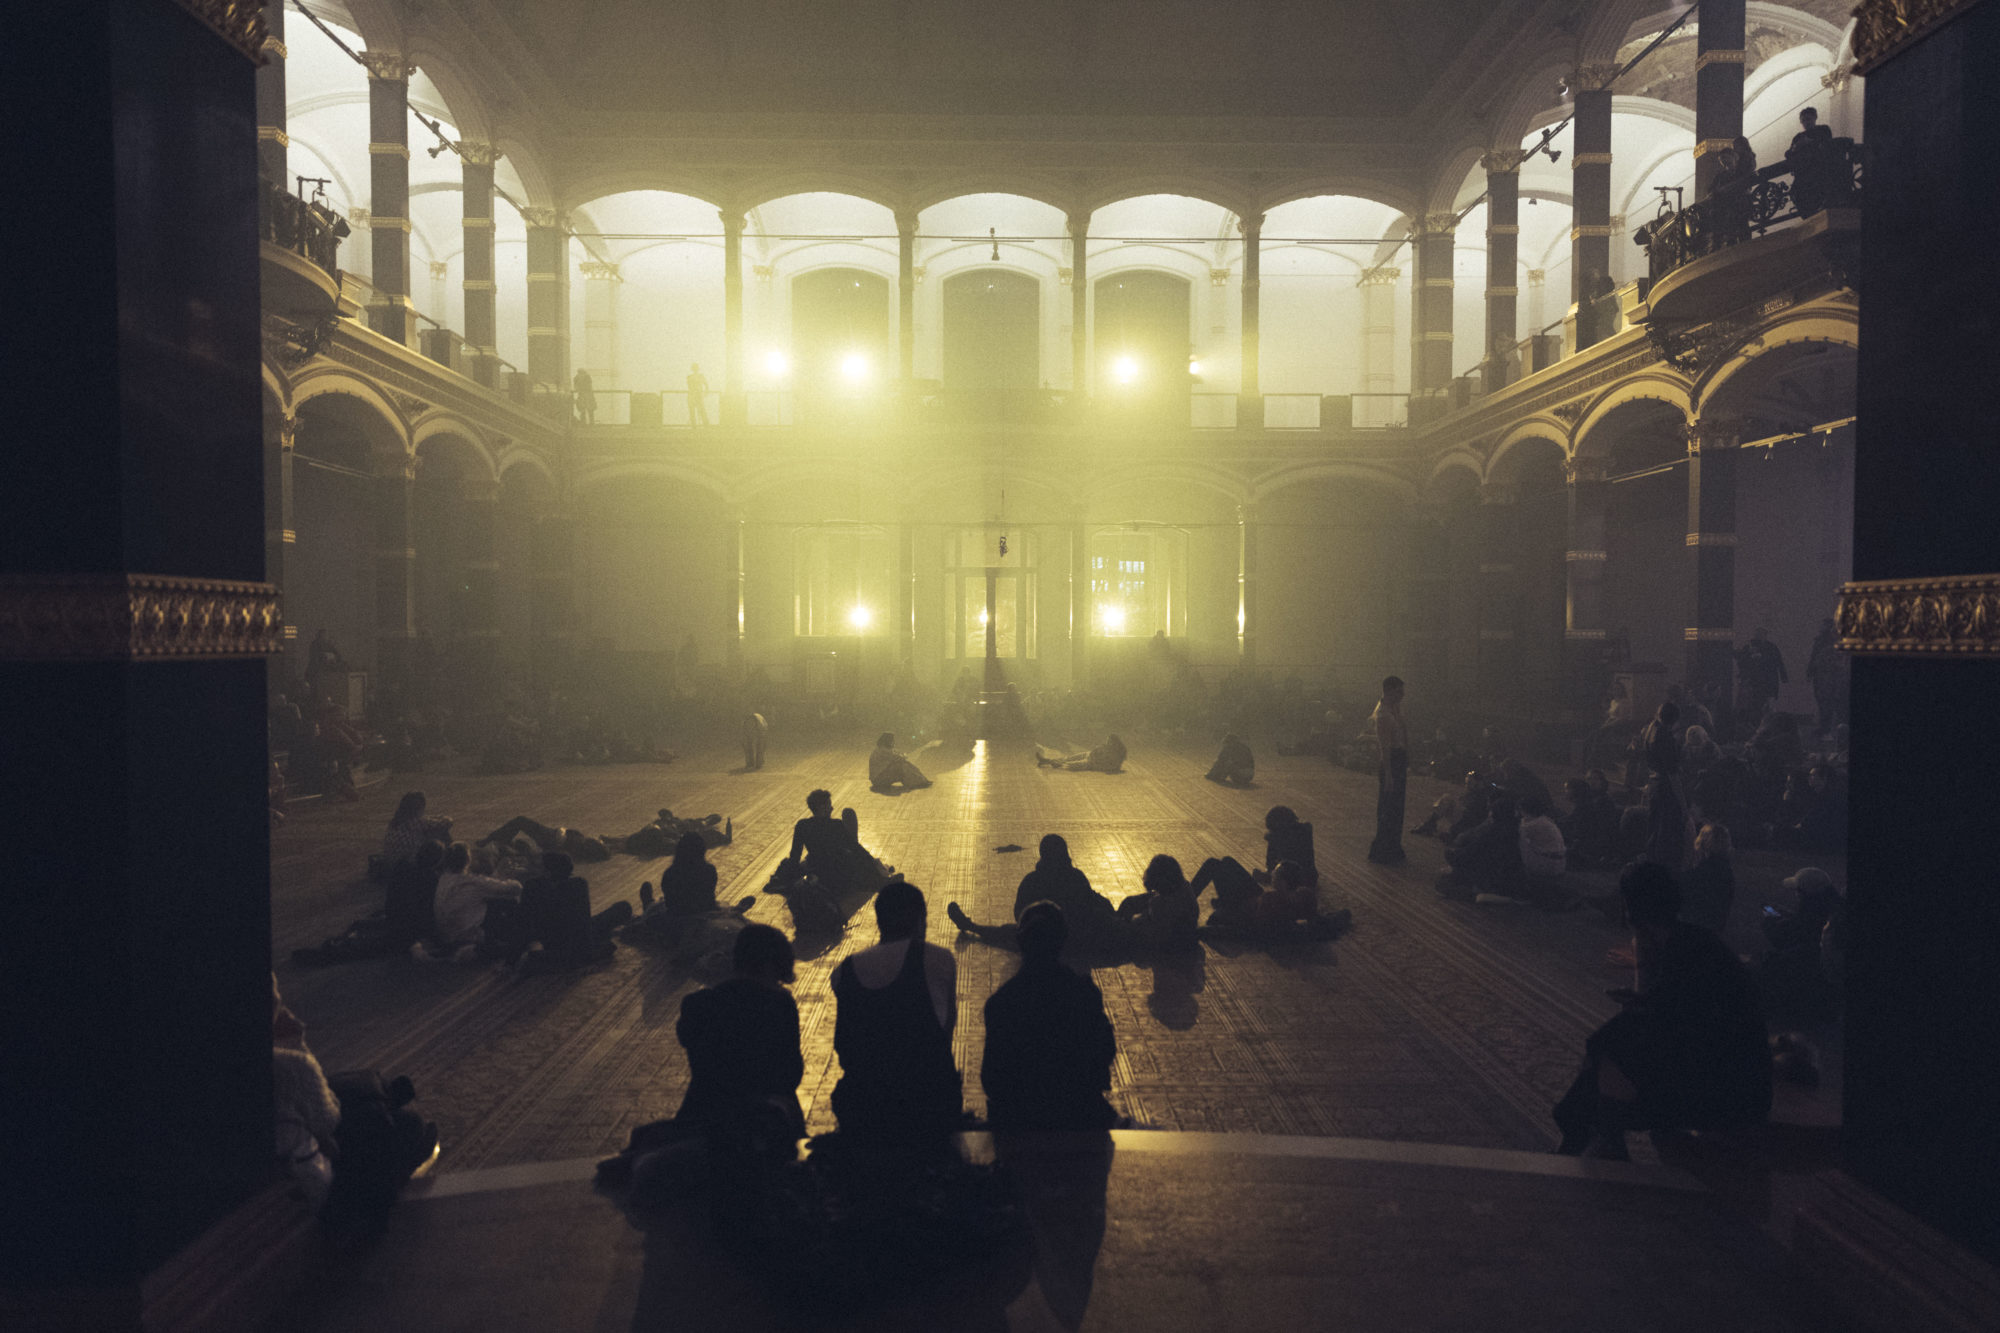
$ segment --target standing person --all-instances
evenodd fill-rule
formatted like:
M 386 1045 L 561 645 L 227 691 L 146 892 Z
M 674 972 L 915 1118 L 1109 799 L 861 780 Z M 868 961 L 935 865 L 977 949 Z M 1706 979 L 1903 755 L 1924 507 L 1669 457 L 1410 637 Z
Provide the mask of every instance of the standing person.
M 1738 719 L 1747 719 L 1747 726 L 1753 728 L 1761 722 L 1765 711 L 1789 679 L 1780 648 L 1770 640 L 1768 628 L 1760 626 L 1753 630 L 1751 641 L 1735 649 L 1734 655 L 1738 670 Z
M 1821 732 L 1831 732 L 1838 721 L 1843 683 L 1843 663 L 1839 654 L 1837 626 L 1831 617 L 1823 621 L 1811 648 L 1806 671 L 1816 705 L 1818 725 Z
M 688 405 L 688 417 L 690 426 L 707 426 L 711 424 L 706 405 L 706 398 L 709 392 L 708 382 L 698 363 L 693 363 L 686 379 L 686 386 Z
M 742 721 L 741 736 L 744 754 L 744 768 L 751 771 L 760 770 L 764 766 L 766 745 L 769 727 L 768 721 L 761 713 L 751 712 Z
M 576 418 L 584 424 L 593 424 L 596 406 L 593 384 L 589 372 L 579 367 L 574 376 L 572 384 Z
M 897 882 L 885 886 L 876 897 L 875 911 L 881 942 L 848 958 L 835 972 L 831 986 L 837 1002 L 834 1043 L 843 1073 L 830 1098 L 842 1134 L 896 1140 L 947 1135 L 960 1120 L 961 1079 L 953 1059 L 951 1042 L 956 1020 L 956 965 L 949 951 L 925 942 L 926 902 L 917 886 Z
M 1672 702 L 1662 702 L 1654 718 L 1641 733 L 1642 752 L 1650 774 L 1647 790 L 1647 843 L 1641 858 L 1679 872 L 1687 853 L 1687 812 L 1681 789 L 1682 750 L 1673 733 L 1679 714 Z
M 1802 218 L 1815 214 L 1825 206 L 1829 192 L 1833 138 L 1830 128 L 1819 125 L 1817 109 L 1808 105 L 1798 113 L 1802 129 L 1793 138 L 1785 154 L 1785 159 L 1793 173 L 1792 198 L 1797 215 Z
M 1075 972 L 1059 960 L 1068 931 L 1060 906 L 1039 900 L 1023 911 L 1018 932 L 1023 961 L 1018 972 L 996 990 L 984 1007 L 986 1038 L 980 1074 L 988 1102 L 988 1120 L 996 1131 L 1101 1131 L 1111 1128 L 1118 1117 L 1104 1096 L 1110 1087 L 1110 1069 L 1116 1055 L 1116 1038 L 1099 989 L 1087 974 Z
M 1376 833 L 1368 855 L 1370 861 L 1380 864 L 1401 864 L 1408 858 L 1400 842 L 1405 814 L 1408 753 L 1407 729 L 1401 711 L 1405 684 L 1399 677 L 1391 676 L 1383 680 L 1381 697 L 1372 714 L 1378 751 L 1378 800 Z

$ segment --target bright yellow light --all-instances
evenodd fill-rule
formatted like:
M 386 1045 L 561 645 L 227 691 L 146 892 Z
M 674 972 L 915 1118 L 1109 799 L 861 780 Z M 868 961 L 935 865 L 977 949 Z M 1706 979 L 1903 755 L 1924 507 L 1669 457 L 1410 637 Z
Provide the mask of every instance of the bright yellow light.
M 862 605 L 855 605 L 848 614 L 848 621 L 851 627 L 858 631 L 867 629 L 873 617 L 870 609 Z
M 782 378 L 790 373 L 790 359 L 784 351 L 777 349 L 769 350 L 764 359 L 764 367 L 767 374 L 774 378 Z
M 1114 379 L 1120 384 L 1130 384 L 1139 377 L 1139 364 L 1134 357 L 1126 355 L 1116 358 L 1112 367 Z
M 1200 360 L 1191 357 L 1188 366 L 1188 373 L 1192 376 L 1200 376 L 1202 373 L 1202 366 Z
M 989 613 L 982 609 L 978 615 L 978 622 L 981 627 L 985 627 L 989 621 Z
M 1126 625 L 1126 614 L 1123 607 L 1112 604 L 1106 604 L 1099 607 L 1099 619 L 1101 627 L 1108 633 L 1122 633 Z
M 860 383 L 868 378 L 870 371 L 868 360 L 865 355 L 859 352 L 851 352 L 842 359 L 840 367 L 842 377 L 850 383 Z

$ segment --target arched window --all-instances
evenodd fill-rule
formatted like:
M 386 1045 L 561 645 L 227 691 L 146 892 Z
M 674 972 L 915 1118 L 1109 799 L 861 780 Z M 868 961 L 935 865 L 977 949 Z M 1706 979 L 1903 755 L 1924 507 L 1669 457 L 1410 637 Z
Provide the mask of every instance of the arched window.
M 1030 276 L 1002 269 L 982 268 L 951 275 L 943 286 L 943 384 L 949 400 L 970 415 L 984 419 L 1017 417 L 1036 397 L 1040 383 L 1040 283 Z
M 1154 404 L 1184 398 L 1189 388 L 1189 365 L 1191 350 L 1191 287 L 1185 278 L 1156 270 L 1130 270 L 1100 278 L 1095 285 L 1094 343 L 1096 396 L 1101 400 L 1123 399 Z
M 794 277 L 791 290 L 792 359 L 796 378 L 802 388 L 824 392 L 879 379 L 889 372 L 889 284 L 882 276 L 860 269 L 840 267 L 813 270 Z

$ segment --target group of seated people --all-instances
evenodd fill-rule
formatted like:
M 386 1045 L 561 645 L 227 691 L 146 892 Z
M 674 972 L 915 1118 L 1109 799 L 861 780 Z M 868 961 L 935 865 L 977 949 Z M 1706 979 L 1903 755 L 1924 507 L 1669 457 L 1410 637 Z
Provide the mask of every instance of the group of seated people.
M 1065 839 L 1054 833 L 1040 839 L 1038 862 L 1018 886 L 1012 922 L 979 923 L 955 902 L 948 904 L 947 915 L 963 934 L 1003 947 L 1018 947 L 1028 908 L 1041 901 L 1061 907 L 1068 925 L 1068 939 L 1080 954 L 1102 958 L 1146 958 L 1166 956 L 1196 948 L 1201 939 L 1275 942 L 1332 938 L 1352 920 L 1346 910 L 1324 915 L 1319 909 L 1312 828 L 1287 807 L 1277 806 L 1267 814 L 1265 869 L 1252 872 L 1230 857 L 1205 859 L 1191 880 L 1174 856 L 1153 856 L 1142 877 L 1143 892 L 1112 904 L 1073 862 Z M 1216 899 L 1205 927 L 1200 922 L 1200 895 L 1213 885 Z

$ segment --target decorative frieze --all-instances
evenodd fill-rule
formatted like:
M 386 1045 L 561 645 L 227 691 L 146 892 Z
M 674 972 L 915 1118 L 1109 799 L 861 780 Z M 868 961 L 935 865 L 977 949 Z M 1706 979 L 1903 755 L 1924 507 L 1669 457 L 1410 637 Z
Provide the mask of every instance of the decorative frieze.
M 1862 0 L 1854 10 L 1855 26 L 1852 41 L 1854 72 L 1867 76 L 1877 66 L 1919 41 L 1935 29 L 1974 5 L 1979 0 Z
M 1902 580 L 1859 581 L 1843 584 L 1836 611 L 1840 650 L 1851 654 L 1895 656 L 2000 658 L 2000 573 Z
M 264 20 L 262 5 L 255 0 L 178 0 L 181 6 L 213 30 L 244 55 L 258 65 L 266 63 L 265 47 L 270 39 Z M 278 45 L 281 58 L 283 53 L 281 44 L 272 43 Z
M 149 661 L 257 657 L 281 651 L 283 625 L 278 592 L 271 584 L 125 573 L 94 575 L 0 575 L 0 661 Z

